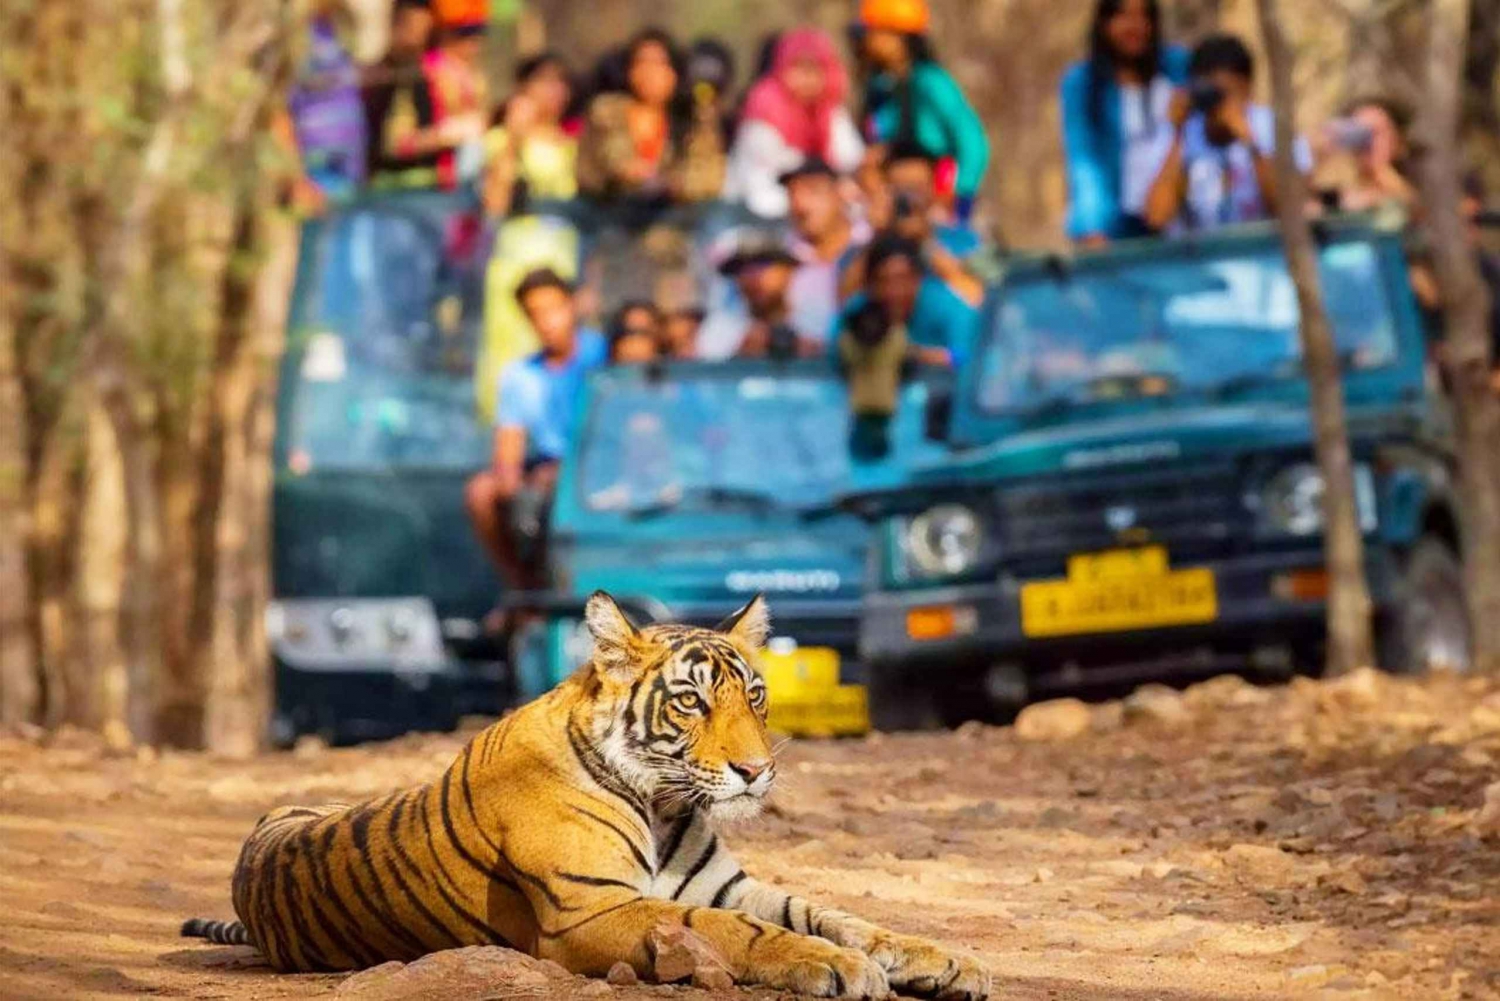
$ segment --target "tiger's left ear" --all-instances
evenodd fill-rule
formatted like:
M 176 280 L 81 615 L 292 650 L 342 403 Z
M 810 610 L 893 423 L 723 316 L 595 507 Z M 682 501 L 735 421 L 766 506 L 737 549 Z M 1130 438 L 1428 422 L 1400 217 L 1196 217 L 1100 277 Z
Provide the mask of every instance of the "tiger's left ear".
M 757 594 L 743 607 L 729 616 L 716 627 L 719 632 L 724 633 L 740 641 L 752 649 L 761 649 L 770 637 L 771 623 L 768 605 L 763 594 Z

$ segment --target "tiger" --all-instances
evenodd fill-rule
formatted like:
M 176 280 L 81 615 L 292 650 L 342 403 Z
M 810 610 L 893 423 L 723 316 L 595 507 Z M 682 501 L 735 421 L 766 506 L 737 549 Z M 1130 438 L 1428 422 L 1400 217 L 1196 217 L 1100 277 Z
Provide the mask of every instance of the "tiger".
M 181 933 L 218 943 L 252 945 L 279 972 L 352 970 L 466 945 L 498 945 L 557 962 L 572 973 L 600 977 L 622 962 L 649 979 L 654 963 L 652 930 L 685 926 L 717 949 L 736 982 L 820 997 L 886 998 L 896 991 L 930 998 L 979 1000 L 990 994 L 990 976 L 975 959 L 781 891 L 749 876 L 725 848 L 718 832 L 724 825 L 757 815 L 777 775 L 767 727 L 768 690 L 754 664 L 771 631 L 768 604 L 759 594 L 713 629 L 676 625 L 638 626 L 601 590 L 587 600 L 584 619 L 594 644 L 591 658 L 561 685 L 474 736 L 437 781 L 355 805 L 278 807 L 260 819 L 243 845 L 230 883 L 236 922 L 191 919 Z

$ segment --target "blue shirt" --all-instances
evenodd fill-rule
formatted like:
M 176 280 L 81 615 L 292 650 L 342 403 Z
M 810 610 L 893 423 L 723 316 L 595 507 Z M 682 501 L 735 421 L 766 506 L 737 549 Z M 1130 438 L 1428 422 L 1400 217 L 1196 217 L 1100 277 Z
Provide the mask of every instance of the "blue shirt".
M 587 375 L 604 364 L 608 353 L 605 338 L 595 330 L 579 331 L 573 357 L 560 367 L 549 366 L 539 352 L 513 362 L 501 373 L 496 424 L 499 428 L 521 428 L 526 432 L 527 463 L 562 460 L 572 437 L 578 407 Z
M 978 312 L 938 279 L 929 275 L 923 278 L 912 315 L 907 324 L 907 336 L 912 346 L 948 348 L 952 356 L 954 368 L 960 367 L 968 357 L 977 331 Z M 841 313 L 830 341 L 830 356 L 838 362 L 838 336 L 844 326 L 868 301 L 867 293 L 860 292 L 849 299 Z
M 1157 75 L 1129 103 L 1112 74 L 1103 81 L 1103 120 L 1096 123 L 1090 113 L 1091 64 L 1086 60 L 1075 64 L 1065 73 L 1061 85 L 1061 108 L 1066 172 L 1069 194 L 1067 233 L 1074 240 L 1096 233 L 1115 238 L 1131 235 L 1127 214 L 1139 211 L 1140 206 L 1126 204 L 1136 200 L 1127 190 L 1127 179 L 1137 150 L 1143 160 L 1155 135 L 1154 123 L 1129 121 L 1143 110 L 1164 112 L 1152 117 L 1165 118 L 1164 109 L 1155 108 L 1157 92 L 1182 84 L 1186 79 L 1190 53 L 1176 46 L 1164 46 Z M 1147 189 L 1152 178 L 1145 177 Z

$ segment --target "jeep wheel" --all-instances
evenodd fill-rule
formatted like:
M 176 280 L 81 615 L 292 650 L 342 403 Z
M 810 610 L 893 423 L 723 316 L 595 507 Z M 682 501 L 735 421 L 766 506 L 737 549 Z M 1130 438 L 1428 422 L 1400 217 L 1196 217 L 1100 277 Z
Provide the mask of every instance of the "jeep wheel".
M 1425 537 L 1419 541 L 1405 558 L 1395 602 L 1381 628 L 1381 658 L 1386 669 L 1399 674 L 1421 674 L 1436 668 L 1466 672 L 1472 668 L 1472 642 L 1461 566 L 1448 545 L 1435 537 Z

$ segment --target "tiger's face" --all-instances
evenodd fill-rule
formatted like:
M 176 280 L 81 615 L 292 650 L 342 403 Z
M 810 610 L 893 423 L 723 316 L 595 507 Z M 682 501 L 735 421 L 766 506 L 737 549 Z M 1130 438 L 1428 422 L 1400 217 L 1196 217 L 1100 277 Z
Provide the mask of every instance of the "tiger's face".
M 604 758 L 635 788 L 663 808 L 688 807 L 705 810 L 715 820 L 743 819 L 758 813 L 776 775 L 766 724 L 767 690 L 753 660 L 769 635 L 769 616 L 764 599 L 758 596 L 715 629 L 668 625 L 637 629 L 609 596 L 599 591 L 589 600 L 586 618 L 595 641 L 594 664 L 601 691 L 596 703 L 596 731 Z

